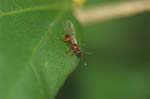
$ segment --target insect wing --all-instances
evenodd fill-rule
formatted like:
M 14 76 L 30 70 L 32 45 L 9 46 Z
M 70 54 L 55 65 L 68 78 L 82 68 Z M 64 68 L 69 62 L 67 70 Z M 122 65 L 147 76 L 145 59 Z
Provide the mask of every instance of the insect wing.
M 70 38 L 71 38 L 71 42 L 74 44 L 77 44 L 76 35 L 75 29 L 73 23 L 69 20 L 67 21 L 66 21 L 64 29 L 67 34 L 69 34 Z
M 71 35 L 75 35 L 75 30 L 73 25 L 71 21 L 69 20 L 68 19 L 65 23 L 65 25 L 64 29 L 66 33 Z

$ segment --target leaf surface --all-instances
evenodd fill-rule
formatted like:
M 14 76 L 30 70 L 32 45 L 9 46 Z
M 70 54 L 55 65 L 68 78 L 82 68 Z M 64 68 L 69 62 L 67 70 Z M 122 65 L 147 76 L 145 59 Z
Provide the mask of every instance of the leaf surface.
M 64 22 L 69 19 L 73 21 L 76 25 L 77 23 L 71 13 L 71 5 L 69 1 L 70 0 L 13 0 L 4 0 L 0 2 L 0 60 L 0 98 L 3 99 L 53 99 L 66 78 L 75 68 L 79 60 L 78 60 L 76 56 L 71 57 L 71 55 L 63 55 L 68 47 L 68 45 L 63 42 L 64 28 Z

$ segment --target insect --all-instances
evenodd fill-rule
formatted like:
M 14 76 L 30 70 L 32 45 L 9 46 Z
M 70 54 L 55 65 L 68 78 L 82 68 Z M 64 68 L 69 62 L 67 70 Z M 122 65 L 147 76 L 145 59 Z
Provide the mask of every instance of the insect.
M 80 49 L 79 49 L 76 37 L 76 34 L 75 29 L 73 23 L 69 20 L 67 20 L 65 24 L 64 29 L 66 33 L 64 36 L 64 41 L 68 43 L 70 48 L 69 47 L 69 51 L 70 49 L 74 52 L 73 53 L 77 54 L 75 55 L 82 60 L 83 60 L 83 55 Z M 86 61 L 85 63 L 84 61 L 84 65 L 87 65 Z

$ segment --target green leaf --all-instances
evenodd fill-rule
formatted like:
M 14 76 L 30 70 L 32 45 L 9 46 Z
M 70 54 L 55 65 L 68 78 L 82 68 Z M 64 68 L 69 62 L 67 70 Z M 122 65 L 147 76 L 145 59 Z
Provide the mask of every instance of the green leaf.
M 71 55 L 63 55 L 68 47 L 68 45 L 63 42 L 64 28 L 64 22 L 69 19 L 73 21 L 76 27 L 77 23 L 71 13 L 71 2 L 68 0 L 10 0 L 6 0 L 4 1 L 0 1 L 0 98 L 3 99 L 53 99 L 66 78 L 75 68 L 79 60 L 75 55 L 71 57 Z M 78 30 L 77 28 L 77 33 L 79 33 Z

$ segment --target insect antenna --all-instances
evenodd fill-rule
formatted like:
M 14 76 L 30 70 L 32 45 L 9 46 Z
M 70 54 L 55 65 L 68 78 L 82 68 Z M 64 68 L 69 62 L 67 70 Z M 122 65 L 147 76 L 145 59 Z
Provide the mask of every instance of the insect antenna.
M 85 52 L 85 54 L 89 55 L 93 55 L 93 53 L 91 52 Z

